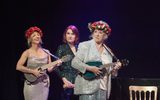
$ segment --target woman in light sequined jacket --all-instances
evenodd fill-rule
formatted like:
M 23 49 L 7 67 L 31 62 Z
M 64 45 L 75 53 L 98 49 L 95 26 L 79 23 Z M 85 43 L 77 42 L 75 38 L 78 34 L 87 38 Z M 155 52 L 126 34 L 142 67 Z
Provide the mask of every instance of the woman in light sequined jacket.
M 119 61 L 114 67 L 110 66 L 107 67 L 104 72 L 107 72 L 102 74 L 101 66 L 99 67 L 93 64 L 107 64 L 112 63 L 112 57 L 110 53 L 104 48 L 108 48 L 104 43 L 104 42 L 108 37 L 110 35 L 111 29 L 107 23 L 103 21 L 95 21 L 97 22 L 89 23 L 89 28 L 91 32 L 91 35 L 92 39 L 88 41 L 82 42 L 79 44 L 77 53 L 72 61 L 72 67 L 73 67 L 81 72 L 80 73 L 76 78 L 75 83 L 74 93 L 78 95 L 80 100 L 105 100 L 109 98 L 111 83 L 111 77 L 112 75 L 116 76 L 117 74 L 117 72 L 121 65 L 121 64 Z M 90 79 L 90 76 L 95 76 L 101 75 L 101 77 L 97 77 Z M 93 65 L 89 65 L 89 63 L 91 64 Z

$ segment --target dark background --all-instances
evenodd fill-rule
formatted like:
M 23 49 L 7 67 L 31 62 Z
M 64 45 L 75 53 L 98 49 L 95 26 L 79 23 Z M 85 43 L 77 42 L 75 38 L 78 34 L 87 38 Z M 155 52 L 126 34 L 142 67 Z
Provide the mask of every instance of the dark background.
M 15 70 L 17 62 L 22 53 L 27 47 L 27 43 L 24 34 L 25 30 L 32 26 L 36 26 L 40 27 L 43 31 L 44 35 L 43 40 L 43 47 L 50 50 L 50 52 L 54 54 L 58 46 L 58 45 L 62 43 L 62 35 L 66 27 L 71 24 L 76 25 L 80 32 L 80 41 L 84 41 L 89 39 L 90 32 L 87 27 L 88 23 L 93 21 L 104 20 L 109 24 L 112 29 L 111 35 L 106 44 L 112 49 L 116 56 L 120 59 L 126 58 L 131 62 L 128 66 L 121 69 L 118 77 L 123 78 L 159 78 L 160 76 L 159 72 L 160 68 L 159 69 L 160 53 L 159 55 L 160 47 L 160 9 L 159 2 L 154 0 L 41 0 L 43 1 L 37 0 L 6 0 L 1 3 L 1 15 L 0 19 L 1 23 L 1 55 L 2 60 L 1 65 L 1 71 L 0 75 L 1 80 L 0 84 L 1 92 L 1 100 L 23 100 L 23 96 L 22 92 L 23 86 L 23 74 Z M 51 90 L 50 94 L 49 99 L 55 100 L 59 98 L 59 93 L 61 90 L 61 81 L 54 72 L 50 74 L 51 78 Z

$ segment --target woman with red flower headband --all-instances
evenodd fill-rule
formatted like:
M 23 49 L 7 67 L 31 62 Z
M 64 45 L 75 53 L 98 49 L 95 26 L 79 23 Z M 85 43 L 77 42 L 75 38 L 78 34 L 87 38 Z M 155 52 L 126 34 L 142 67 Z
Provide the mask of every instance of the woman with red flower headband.
M 25 100 L 47 100 L 49 91 L 49 77 L 46 72 L 47 71 L 42 71 L 41 72 L 40 67 L 47 64 L 51 62 L 51 59 L 49 54 L 45 51 L 44 50 L 41 46 L 42 41 L 41 39 L 43 35 L 41 29 L 35 26 L 34 27 L 30 27 L 26 32 L 25 35 L 28 42 L 29 49 L 25 50 L 22 54 L 20 58 L 17 63 L 16 70 L 18 70 L 24 73 L 25 75 L 31 75 L 35 77 L 37 79 L 33 81 L 29 80 L 30 79 L 32 79 L 32 77 L 28 76 L 28 79 L 26 78 L 25 82 L 24 83 L 24 96 Z M 52 71 L 55 66 L 57 66 L 63 62 L 61 60 L 57 60 L 57 63 L 49 68 L 47 69 L 50 73 Z M 27 65 L 24 64 L 27 62 Z
M 105 48 L 108 48 L 104 43 L 106 39 L 107 39 L 111 32 L 111 29 L 107 23 L 103 21 L 95 21 L 97 22 L 89 23 L 88 25 L 89 31 L 90 29 L 92 39 L 88 41 L 83 42 L 79 44 L 77 53 L 72 61 L 72 67 L 73 67 L 79 71 L 81 73 L 76 77 L 75 84 L 74 93 L 77 95 L 79 95 L 79 99 L 82 100 L 105 100 L 109 98 L 111 85 L 111 76 L 116 76 L 117 74 L 118 69 L 121 67 L 121 63 L 119 62 L 116 63 L 114 67 L 112 66 L 107 67 L 102 69 L 102 66 L 99 66 L 105 64 L 112 63 L 112 58 L 111 51 L 109 48 L 108 50 Z

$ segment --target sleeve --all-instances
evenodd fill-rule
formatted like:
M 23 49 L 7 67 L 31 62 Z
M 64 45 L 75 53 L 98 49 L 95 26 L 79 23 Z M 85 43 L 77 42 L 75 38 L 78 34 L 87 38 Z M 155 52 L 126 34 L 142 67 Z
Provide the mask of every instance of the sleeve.
M 78 50 L 75 56 L 72 61 L 72 67 L 78 70 L 82 73 L 85 73 L 86 71 L 86 69 L 88 65 L 84 63 L 84 60 L 87 55 L 88 50 L 87 46 L 82 43 L 80 43 L 78 47 Z
M 60 45 L 57 50 L 56 52 L 56 56 L 60 58 L 63 56 L 63 49 L 61 48 L 64 48 Z M 62 64 L 61 66 L 60 66 L 55 70 L 58 74 L 60 77 L 64 77 L 63 68 Z

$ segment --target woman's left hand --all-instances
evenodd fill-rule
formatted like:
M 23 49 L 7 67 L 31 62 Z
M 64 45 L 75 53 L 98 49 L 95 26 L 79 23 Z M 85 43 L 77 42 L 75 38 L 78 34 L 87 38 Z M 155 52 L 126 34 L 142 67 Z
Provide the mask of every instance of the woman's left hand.
M 113 70 L 118 70 L 122 67 L 122 63 L 121 62 L 117 62 L 114 67 Z
M 73 84 L 65 78 L 63 78 L 63 82 L 64 82 L 63 88 L 74 88 L 74 84 Z
M 59 59 L 55 62 L 57 62 L 56 66 L 60 66 L 62 64 L 62 60 L 60 59 Z

